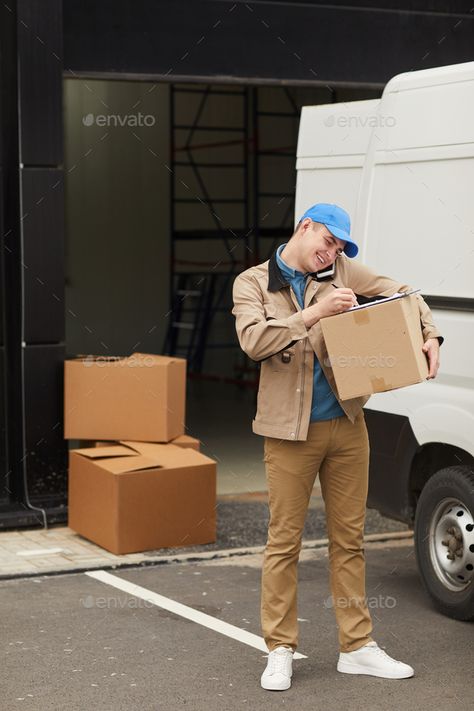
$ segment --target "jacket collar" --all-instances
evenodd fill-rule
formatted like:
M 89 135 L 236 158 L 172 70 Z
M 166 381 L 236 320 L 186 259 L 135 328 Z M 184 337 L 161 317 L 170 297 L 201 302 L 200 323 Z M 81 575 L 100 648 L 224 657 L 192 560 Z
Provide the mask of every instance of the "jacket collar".
M 269 260 L 268 273 L 268 291 L 275 292 L 280 290 L 285 287 L 289 286 L 289 284 L 285 277 L 282 273 L 278 264 L 276 256 L 276 249 L 272 254 Z M 317 281 L 327 281 L 333 279 L 332 275 L 321 277 L 318 276 L 318 272 L 309 273 L 309 275 Z

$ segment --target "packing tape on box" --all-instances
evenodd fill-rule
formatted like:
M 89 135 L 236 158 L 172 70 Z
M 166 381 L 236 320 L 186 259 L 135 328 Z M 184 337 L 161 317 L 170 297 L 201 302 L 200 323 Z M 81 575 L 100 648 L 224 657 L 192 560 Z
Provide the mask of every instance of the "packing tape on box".
M 370 379 L 371 386 L 374 393 L 386 391 L 392 389 L 391 383 L 387 383 L 384 378 L 379 377 L 375 377 Z
M 365 325 L 370 322 L 370 317 L 368 311 L 368 309 L 362 309 L 353 312 L 353 319 L 357 326 L 358 325 Z

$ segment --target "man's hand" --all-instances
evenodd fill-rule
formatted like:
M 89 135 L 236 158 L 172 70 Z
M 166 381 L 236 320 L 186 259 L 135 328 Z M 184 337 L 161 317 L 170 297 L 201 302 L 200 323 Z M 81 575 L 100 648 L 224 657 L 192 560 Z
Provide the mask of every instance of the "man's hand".
M 429 369 L 429 374 L 427 379 L 434 379 L 437 374 L 439 366 L 439 352 L 440 348 L 438 338 L 428 338 L 425 342 L 422 348 L 428 359 Z
M 336 288 L 331 292 L 315 304 L 307 308 L 302 311 L 303 318 L 307 327 L 308 328 L 319 321 L 322 318 L 338 314 L 343 312 L 358 304 L 357 300 L 354 292 L 349 288 Z

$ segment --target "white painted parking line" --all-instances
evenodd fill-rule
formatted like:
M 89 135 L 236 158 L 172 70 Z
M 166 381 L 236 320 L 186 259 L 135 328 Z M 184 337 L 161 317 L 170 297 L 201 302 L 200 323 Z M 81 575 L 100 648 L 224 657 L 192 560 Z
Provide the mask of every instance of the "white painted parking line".
M 268 650 L 263 638 L 183 604 L 125 580 L 103 570 L 87 571 L 86 575 L 157 606 L 194 622 L 266 653 Z M 307 658 L 306 655 L 296 652 L 294 656 L 295 659 Z

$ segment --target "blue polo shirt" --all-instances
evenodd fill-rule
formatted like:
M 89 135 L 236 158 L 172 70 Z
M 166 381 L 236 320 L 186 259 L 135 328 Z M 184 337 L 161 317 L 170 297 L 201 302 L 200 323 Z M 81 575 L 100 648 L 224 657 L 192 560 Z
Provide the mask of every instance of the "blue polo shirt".
M 310 422 L 318 421 L 331 419 L 345 415 L 321 368 L 318 358 L 315 353 L 314 358 L 313 389 Z M 278 246 L 276 257 L 278 265 L 283 275 L 291 286 L 301 308 L 304 309 L 304 294 L 306 282 L 306 276 L 302 273 L 288 266 L 279 255 L 287 243 Z

